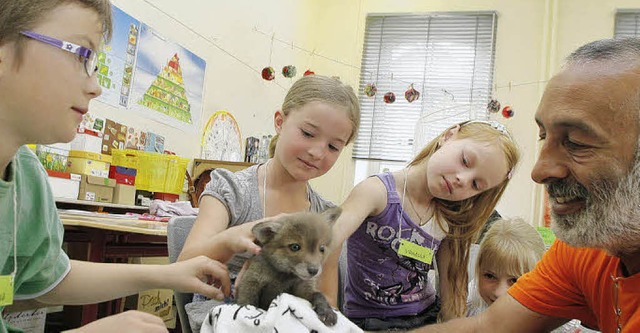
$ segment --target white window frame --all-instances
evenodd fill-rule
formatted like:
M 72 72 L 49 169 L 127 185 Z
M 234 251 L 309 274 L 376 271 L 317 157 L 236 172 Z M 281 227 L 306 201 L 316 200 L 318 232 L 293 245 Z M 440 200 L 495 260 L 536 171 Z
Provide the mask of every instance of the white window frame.
M 620 9 L 616 11 L 614 33 L 614 38 L 640 37 L 640 9 Z
M 452 124 L 470 119 L 488 119 L 489 115 L 486 106 L 491 97 L 493 77 L 497 15 L 495 11 L 478 12 L 458 12 L 415 14 L 369 14 L 367 18 L 360 79 L 359 96 L 363 114 L 358 138 L 354 146 L 355 172 L 354 184 L 373 174 L 401 169 L 427 142 Z M 412 82 L 421 95 L 413 104 L 405 100 L 404 92 Z M 366 84 L 375 83 L 378 89 L 374 98 L 364 95 Z M 383 95 L 389 91 L 395 92 L 397 102 L 390 104 L 383 103 Z M 455 66 L 458 60 L 463 64 L 473 64 L 472 68 L 463 66 L 446 68 L 449 61 Z

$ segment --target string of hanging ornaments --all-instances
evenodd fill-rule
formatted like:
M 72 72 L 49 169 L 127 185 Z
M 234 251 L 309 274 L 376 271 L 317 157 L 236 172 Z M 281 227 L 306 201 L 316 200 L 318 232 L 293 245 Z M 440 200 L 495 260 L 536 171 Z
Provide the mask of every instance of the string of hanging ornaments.
M 296 49 L 310 53 L 310 57 L 314 56 L 316 50 L 310 51 L 293 44 L 293 42 L 288 42 L 275 38 L 275 32 L 271 36 L 271 41 L 269 59 L 269 66 L 263 68 L 261 72 L 261 77 L 267 81 L 273 81 L 276 77 L 276 71 L 271 65 L 274 42 L 274 40 L 286 44 L 291 44 L 292 49 Z M 486 108 L 489 113 L 499 113 L 505 118 L 511 118 L 516 114 L 511 105 L 505 105 L 503 108 L 501 104 L 496 98 L 491 98 L 487 104 Z M 407 89 L 404 93 L 405 100 L 409 103 L 419 100 L 421 93 L 414 87 L 414 83 L 410 83 Z M 287 65 L 282 68 L 281 73 L 284 78 L 294 78 L 297 74 L 297 68 L 293 65 Z M 364 90 L 365 96 L 372 98 L 377 95 L 378 89 L 374 81 L 365 85 Z M 493 94 L 500 88 L 508 88 L 510 92 L 513 86 L 524 86 L 534 84 L 544 83 L 547 81 L 535 81 L 516 84 L 509 82 L 508 86 L 500 86 L 494 85 Z M 383 101 L 388 104 L 392 104 L 396 102 L 396 93 L 389 91 L 383 95 Z M 322 56 L 324 58 L 340 64 L 359 69 L 359 67 L 343 63 L 337 60 Z M 308 69 L 302 75 L 306 76 L 315 74 L 312 70 Z M 254 27 L 254 31 L 262 34 L 268 36 L 268 34 Z M 398 81 L 408 83 L 407 81 L 397 80 Z M 392 73 L 391 80 L 394 80 Z
M 271 38 L 270 52 L 269 57 L 269 66 L 263 68 L 261 72 L 261 76 L 264 80 L 269 81 L 274 80 L 276 76 L 275 71 L 271 64 L 273 50 L 273 46 L 275 38 L 275 32 Z M 296 66 L 292 65 L 287 65 L 282 68 L 281 72 L 283 77 L 288 78 L 294 78 L 297 74 L 297 70 Z M 315 73 L 309 69 L 304 72 L 303 76 L 313 75 Z M 313 51 L 311 55 L 313 57 Z
M 489 113 L 500 113 L 505 119 L 511 118 L 516 114 L 511 105 L 505 105 L 503 108 L 501 104 L 496 98 L 492 98 L 487 104 L 486 108 Z M 420 96 L 420 92 L 414 88 L 414 83 L 411 83 L 408 88 L 404 93 L 405 100 L 410 103 L 418 100 Z M 366 84 L 363 90 L 365 96 L 372 98 L 378 93 L 378 89 L 374 81 L 370 83 Z M 383 94 L 383 101 L 388 104 L 392 104 L 396 102 L 396 96 L 394 92 L 390 91 Z M 504 88 L 508 87 L 510 92 L 513 86 L 519 86 L 543 83 L 547 81 L 537 81 L 535 82 L 529 82 L 518 84 L 513 84 L 510 82 L 508 86 L 502 87 L 494 86 L 494 91 L 500 88 Z M 393 82 L 393 75 L 391 75 L 391 79 Z

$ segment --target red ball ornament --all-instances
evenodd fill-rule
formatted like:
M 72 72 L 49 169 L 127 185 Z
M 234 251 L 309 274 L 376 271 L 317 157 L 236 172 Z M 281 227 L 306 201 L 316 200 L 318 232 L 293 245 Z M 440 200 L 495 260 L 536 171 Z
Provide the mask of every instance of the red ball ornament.
M 275 79 L 275 70 L 271 67 L 266 67 L 262 69 L 261 75 L 264 80 L 270 81 L 274 79 Z
M 305 71 L 303 75 L 304 76 L 314 75 L 316 73 L 312 71 L 308 69 L 308 70 Z
M 384 102 L 388 104 L 391 104 L 395 102 L 396 98 L 395 94 L 392 92 L 387 92 L 384 96 Z
M 410 103 L 411 103 L 416 100 L 419 99 L 420 94 L 421 93 L 414 89 L 413 84 L 411 84 L 409 88 L 405 93 L 405 99 Z
M 502 110 L 502 114 L 504 118 L 509 118 L 513 117 L 514 113 L 514 112 L 510 106 L 505 106 Z
M 286 65 L 288 66 L 284 66 L 282 70 L 282 73 L 285 78 L 293 78 L 297 74 L 297 70 L 295 66 L 291 65 Z

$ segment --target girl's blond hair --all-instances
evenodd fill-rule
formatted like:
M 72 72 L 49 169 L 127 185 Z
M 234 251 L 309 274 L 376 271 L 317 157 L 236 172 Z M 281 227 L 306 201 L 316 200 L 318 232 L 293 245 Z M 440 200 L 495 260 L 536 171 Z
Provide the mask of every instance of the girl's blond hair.
M 545 251 L 545 246 L 542 238 L 535 228 L 520 218 L 513 218 L 511 219 L 499 219 L 493 223 L 481 242 L 476 261 L 476 278 L 478 282 L 483 270 L 489 270 L 499 275 L 506 275 L 518 277 L 532 270 L 543 255 Z
M 437 198 L 433 199 L 434 207 L 434 216 L 438 224 L 442 227 L 445 222 L 449 231 L 447 237 L 451 240 L 442 244 L 447 246 L 451 255 L 448 276 L 450 280 L 448 294 L 454 296 L 452 302 L 444 303 L 441 313 L 453 314 L 457 317 L 463 317 L 466 312 L 466 306 L 468 278 L 467 270 L 469 259 L 469 248 L 474 239 L 493 211 L 508 184 L 512 173 L 520 158 L 518 148 L 506 129 L 497 129 L 486 122 L 474 121 L 468 121 L 454 125 L 427 144 L 411 162 L 410 167 L 419 164 L 432 156 L 440 147 L 440 143 L 451 129 L 459 126 L 459 130 L 455 135 L 455 139 L 470 139 L 497 145 L 503 152 L 506 158 L 508 174 L 502 182 L 494 187 L 467 199 L 455 202 Z
M 19 32 L 29 30 L 36 26 L 49 12 L 64 4 L 73 3 L 94 10 L 97 14 L 103 26 L 104 41 L 109 42 L 113 31 L 112 24 L 112 17 L 111 4 L 109 0 L 0 0 L 0 46 L 10 42 L 15 42 L 16 56 L 16 66 L 20 66 L 25 39 Z
M 285 97 L 282 107 L 282 111 L 285 116 L 311 102 L 321 102 L 336 106 L 345 110 L 352 124 L 352 131 L 346 143 L 351 142 L 356 137 L 358 128 L 360 121 L 360 105 L 352 87 L 344 84 L 339 80 L 335 78 L 319 75 L 309 75 L 301 78 L 292 85 Z M 279 135 L 276 134 L 270 141 L 269 150 L 269 156 L 273 157 L 278 139 Z

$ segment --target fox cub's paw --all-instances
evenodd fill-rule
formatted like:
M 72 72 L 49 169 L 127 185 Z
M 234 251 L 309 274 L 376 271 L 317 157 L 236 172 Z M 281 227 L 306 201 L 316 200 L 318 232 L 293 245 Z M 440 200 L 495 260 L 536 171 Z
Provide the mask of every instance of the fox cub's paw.
M 337 315 L 333 310 L 328 304 L 320 304 L 314 309 L 318 316 L 321 321 L 327 326 L 334 326 L 337 322 Z

